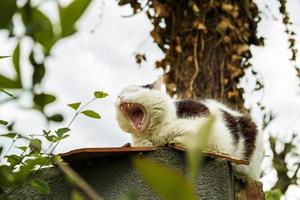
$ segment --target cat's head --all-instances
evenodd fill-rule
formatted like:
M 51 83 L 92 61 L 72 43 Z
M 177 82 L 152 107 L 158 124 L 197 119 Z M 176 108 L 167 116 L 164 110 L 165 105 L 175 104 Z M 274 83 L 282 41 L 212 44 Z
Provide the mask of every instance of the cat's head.
M 121 128 L 126 132 L 134 134 L 143 134 L 147 135 L 152 134 L 156 127 L 168 120 L 175 115 L 175 111 L 173 110 L 172 101 L 170 97 L 161 90 L 161 81 L 156 81 L 155 83 L 142 86 L 129 86 L 124 89 L 120 94 L 117 99 L 116 104 L 116 108 L 117 120 Z

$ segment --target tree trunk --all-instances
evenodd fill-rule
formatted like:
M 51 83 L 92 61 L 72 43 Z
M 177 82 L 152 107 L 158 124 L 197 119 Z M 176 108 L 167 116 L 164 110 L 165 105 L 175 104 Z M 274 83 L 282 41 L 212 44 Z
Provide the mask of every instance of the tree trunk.
M 258 15 L 258 10 L 253 1 L 213 1 L 209 0 L 193 1 L 180 0 L 176 1 L 160 0 L 152 0 L 150 7 L 154 8 L 155 14 L 148 10 L 148 16 L 152 21 L 154 28 L 151 34 L 154 40 L 166 54 L 165 58 L 157 63 L 157 67 L 163 68 L 165 72 L 165 81 L 169 93 L 179 98 L 211 98 L 219 100 L 229 105 L 234 108 L 243 109 L 243 89 L 238 86 L 240 77 L 243 77 L 245 69 L 251 65 L 247 62 L 251 56 L 249 45 L 253 44 L 258 45 L 263 43 L 256 35 L 256 27 L 259 20 Z
M 243 109 L 243 90 L 238 86 L 240 78 L 244 75 L 245 69 L 251 65 L 247 60 L 252 56 L 249 47 L 251 44 L 258 45 L 262 44 L 262 39 L 257 37 L 257 23 L 259 22 L 258 9 L 255 3 L 251 0 L 240 1 L 234 0 L 219 1 L 211 0 L 148 0 L 146 5 L 142 6 L 138 0 L 120 0 L 118 4 L 123 5 L 130 4 L 135 13 L 145 11 L 147 15 L 154 27 L 151 33 L 154 41 L 165 54 L 166 57 L 156 63 L 156 67 L 164 69 L 165 75 L 165 81 L 168 93 L 179 98 L 214 98 L 230 105 L 235 108 Z

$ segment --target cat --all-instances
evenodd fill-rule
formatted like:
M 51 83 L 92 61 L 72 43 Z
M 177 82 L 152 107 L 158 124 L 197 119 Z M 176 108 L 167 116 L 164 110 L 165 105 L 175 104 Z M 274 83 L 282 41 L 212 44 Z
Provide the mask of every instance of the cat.
M 249 160 L 249 165 L 245 165 L 233 164 L 234 171 L 238 173 L 244 174 L 254 179 L 259 179 L 261 172 L 261 164 L 264 152 L 261 133 L 251 118 L 231 109 L 225 105 L 215 100 L 207 100 L 199 101 L 187 99 L 175 101 L 160 89 L 161 85 L 160 80 L 154 83 L 142 86 L 128 86 L 121 92 L 116 101 L 116 114 L 118 123 L 122 130 L 132 135 L 133 146 L 154 147 L 170 144 L 176 144 L 188 147 L 192 135 L 196 134 L 200 126 L 205 123 L 210 115 L 215 115 L 215 120 L 208 144 L 208 149 L 226 154 L 243 159 Z

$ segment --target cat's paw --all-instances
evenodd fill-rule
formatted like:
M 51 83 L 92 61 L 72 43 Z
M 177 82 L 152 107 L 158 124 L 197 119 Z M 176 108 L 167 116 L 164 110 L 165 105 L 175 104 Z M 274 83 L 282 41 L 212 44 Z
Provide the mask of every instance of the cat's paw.
M 175 137 L 170 141 L 167 143 L 171 146 L 177 146 L 186 147 L 188 143 L 187 137 L 182 136 L 179 136 Z
M 142 140 L 137 142 L 133 145 L 136 147 L 153 147 L 153 145 L 151 141 L 147 140 Z

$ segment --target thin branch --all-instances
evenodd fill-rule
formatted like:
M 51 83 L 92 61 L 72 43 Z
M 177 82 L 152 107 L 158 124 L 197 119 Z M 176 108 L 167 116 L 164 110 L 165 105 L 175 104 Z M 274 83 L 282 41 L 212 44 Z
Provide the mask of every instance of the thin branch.
M 80 115 L 80 113 L 84 108 L 97 99 L 98 98 L 94 98 L 92 99 L 84 105 L 79 109 L 71 120 L 67 127 L 69 128 L 75 119 L 78 115 L 79 113 Z
M 98 98 L 93 98 L 85 104 L 79 109 L 71 120 L 67 127 L 69 128 L 72 124 L 78 115 L 84 108 L 97 99 Z M 44 152 L 45 154 L 55 143 L 55 145 L 52 149 L 49 154 L 46 155 L 51 156 L 55 156 L 53 155 L 52 155 L 54 151 L 60 142 L 61 140 L 57 141 L 59 142 L 52 142 L 49 146 Z M 33 177 L 37 176 L 40 171 L 40 170 L 45 164 L 45 162 L 41 164 L 36 171 L 33 172 L 33 174 L 29 175 L 26 181 L 25 182 L 29 181 L 30 178 L 35 178 Z M 7 197 L 23 185 L 22 183 L 18 185 L 6 194 L 6 198 Z
M 197 53 L 198 51 L 198 46 L 199 32 L 198 32 L 196 37 L 196 41 L 194 43 L 193 55 L 194 59 L 194 64 L 195 70 L 194 74 L 191 79 L 189 87 L 189 94 L 188 94 L 191 98 L 193 95 L 193 91 L 194 87 L 193 87 L 195 80 L 197 77 L 199 73 L 199 66 Z
M 233 163 L 247 165 L 249 165 L 249 160 L 246 160 L 242 159 L 223 153 L 210 150 L 204 150 L 203 153 L 208 156 L 216 158 L 218 158 L 229 161 Z M 171 147 L 178 150 L 186 152 L 187 150 L 187 148 L 183 146 L 179 145 L 170 145 L 170 147 Z
M 67 177 L 71 179 L 73 184 L 80 189 L 92 200 L 103 200 L 92 188 L 87 182 L 83 179 L 66 163 L 62 162 L 57 158 L 55 156 L 54 161 L 55 163 L 58 167 Z
M 7 150 L 3 155 L 3 160 L 6 154 L 7 156 L 8 154 L 14 145 L 16 141 L 16 139 L 13 139 L 12 143 L 11 144 Z M 2 162 L 2 159 L 1 160 Z
M 146 7 L 147 5 L 148 7 L 148 5 L 150 1 L 151 0 L 147 0 L 147 1 L 144 6 L 141 7 L 139 11 L 138 9 L 138 11 L 128 15 L 124 15 L 120 17 L 127 18 L 128 18 L 140 13 L 143 12 Z
M 5 90 L 3 89 L 0 90 L 0 91 L 4 93 L 13 98 L 15 98 L 14 95 L 13 95 Z

